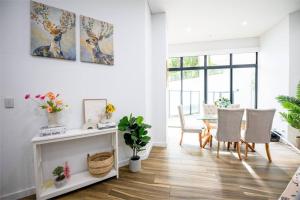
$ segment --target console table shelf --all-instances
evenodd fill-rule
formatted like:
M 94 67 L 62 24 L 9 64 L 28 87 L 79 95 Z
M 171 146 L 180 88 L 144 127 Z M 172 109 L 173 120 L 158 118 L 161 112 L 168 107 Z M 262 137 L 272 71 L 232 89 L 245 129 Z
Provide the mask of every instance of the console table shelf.
M 34 158 L 35 184 L 36 184 L 36 199 L 41 200 L 48 199 L 78 189 L 115 176 L 118 178 L 119 174 L 118 169 L 118 145 L 117 128 L 108 128 L 110 129 L 96 130 L 98 129 L 86 130 L 79 130 L 81 129 L 67 131 L 65 134 L 41 137 L 37 136 L 32 139 Z M 83 139 L 83 138 L 99 136 L 111 134 L 112 138 L 112 148 L 114 151 L 114 164 L 113 168 L 109 173 L 102 177 L 95 177 L 89 174 L 88 170 L 74 174 L 72 174 L 66 185 L 60 188 L 53 187 L 45 189 L 42 187 L 43 181 L 43 175 L 42 164 L 43 160 L 42 156 L 41 149 L 44 144 L 48 144 L 73 140 Z

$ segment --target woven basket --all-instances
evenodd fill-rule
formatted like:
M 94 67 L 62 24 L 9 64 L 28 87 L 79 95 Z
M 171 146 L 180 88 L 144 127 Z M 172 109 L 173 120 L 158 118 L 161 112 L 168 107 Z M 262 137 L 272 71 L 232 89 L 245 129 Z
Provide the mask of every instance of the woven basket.
M 91 156 L 88 153 L 87 157 L 87 161 L 88 169 L 91 175 L 96 176 L 101 176 L 105 175 L 110 172 L 114 164 L 114 158 L 113 153 L 108 152 L 105 152 L 101 153 L 97 153 Z

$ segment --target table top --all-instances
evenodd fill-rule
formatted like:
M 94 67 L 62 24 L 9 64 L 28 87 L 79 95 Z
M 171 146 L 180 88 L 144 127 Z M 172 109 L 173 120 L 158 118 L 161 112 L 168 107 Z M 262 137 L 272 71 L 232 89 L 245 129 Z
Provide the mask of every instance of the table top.
M 201 115 L 197 115 L 196 118 L 198 120 L 205 120 L 214 121 L 218 120 L 218 115 L 209 115 L 199 114 Z M 246 121 L 246 115 L 243 115 L 243 117 L 242 121 Z

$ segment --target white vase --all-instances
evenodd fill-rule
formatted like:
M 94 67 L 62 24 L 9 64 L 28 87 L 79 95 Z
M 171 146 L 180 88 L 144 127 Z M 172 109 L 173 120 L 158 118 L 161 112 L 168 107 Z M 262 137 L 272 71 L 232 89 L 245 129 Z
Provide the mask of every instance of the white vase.
M 48 121 L 48 127 L 56 127 L 61 125 L 60 122 L 60 113 L 58 112 L 54 112 L 56 113 L 47 113 Z

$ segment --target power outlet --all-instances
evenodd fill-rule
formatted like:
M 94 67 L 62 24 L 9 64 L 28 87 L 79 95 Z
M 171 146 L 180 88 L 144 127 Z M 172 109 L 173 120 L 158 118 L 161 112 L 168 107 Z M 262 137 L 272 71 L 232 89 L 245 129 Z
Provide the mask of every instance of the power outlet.
M 14 98 L 4 98 L 4 106 L 7 110 L 8 109 L 14 108 Z

